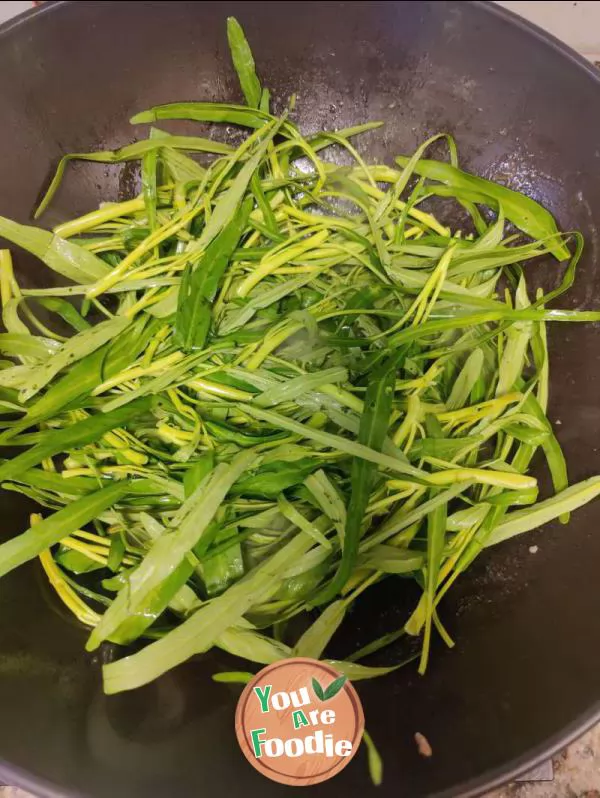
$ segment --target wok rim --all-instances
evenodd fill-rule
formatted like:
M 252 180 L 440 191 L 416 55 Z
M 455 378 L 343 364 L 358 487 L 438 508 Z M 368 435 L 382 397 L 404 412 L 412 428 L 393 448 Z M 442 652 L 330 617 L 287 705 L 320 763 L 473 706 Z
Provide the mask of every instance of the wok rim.
M 433 793 L 428 798 L 475 798 L 521 777 L 550 759 L 563 750 L 600 722 L 600 700 L 596 700 L 588 710 L 582 713 L 562 730 L 552 735 L 519 756 L 509 760 L 503 765 L 485 772 L 451 788 Z M 548 46 L 583 72 L 600 87 L 600 71 L 590 61 L 552 34 L 514 12 L 489 0 L 470 0 L 469 4 L 478 7 L 484 12 L 494 16 L 527 33 L 539 42 Z M 0 758 L 0 784 L 17 787 L 42 798 L 82 798 L 85 794 L 69 788 L 63 788 L 31 772 Z M 73 5 L 73 0 L 52 0 L 42 5 L 28 10 L 0 24 L 0 43 L 5 36 L 33 17 L 54 13 L 61 7 Z

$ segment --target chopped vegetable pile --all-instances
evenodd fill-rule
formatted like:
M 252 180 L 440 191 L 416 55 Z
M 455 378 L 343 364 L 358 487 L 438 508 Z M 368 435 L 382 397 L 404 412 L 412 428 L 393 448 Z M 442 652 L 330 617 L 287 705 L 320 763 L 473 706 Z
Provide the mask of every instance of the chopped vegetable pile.
M 423 594 L 404 624 L 333 665 L 354 681 L 391 671 L 361 661 L 404 634 L 422 638 L 420 672 L 426 669 L 433 632 L 452 645 L 438 613 L 439 601 L 484 548 L 568 514 L 600 494 L 600 476 L 569 486 L 565 461 L 546 414 L 549 382 L 546 322 L 598 322 L 600 312 L 554 309 L 555 300 L 571 286 L 583 245 L 579 233 L 560 233 L 551 215 L 533 199 L 459 169 L 454 139 L 437 135 L 392 165 L 366 164 L 353 143 L 360 134 L 377 135 L 378 122 L 304 137 L 292 120 L 293 103 L 280 117 L 271 114 L 269 90 L 261 87 L 247 41 L 236 20 L 228 20 L 228 40 L 247 105 L 189 102 L 160 106 L 135 115 L 134 125 L 181 119 L 239 126 L 249 133 L 237 150 L 215 139 L 170 134 L 151 126 L 148 138 L 114 151 L 64 157 L 38 212 L 45 210 L 72 159 L 108 162 L 141 161 L 142 194 L 58 225 L 52 232 L 0 218 L 0 236 L 39 257 L 60 278 L 46 288 L 19 288 L 8 249 L 0 253 L 0 286 L 4 327 L 0 376 L 1 444 L 19 452 L 0 464 L 2 487 L 25 494 L 45 508 L 22 534 L 0 545 L 0 576 L 37 557 L 61 600 L 90 631 L 87 649 L 145 639 L 142 649 L 103 666 L 105 690 L 110 694 L 144 685 L 190 657 L 216 647 L 261 665 L 293 655 L 321 658 L 352 605 L 369 587 L 385 578 L 413 577 Z M 555 495 L 540 501 L 529 463 L 540 449 L 551 472 Z M 527 290 L 526 270 L 544 267 L 557 287 L 546 294 Z M 463 222 L 449 227 L 435 215 L 438 201 L 454 200 Z M 424 157 L 443 145 L 449 153 L 448 162 Z M 335 165 L 327 154 L 341 152 L 350 165 Z M 245 674 L 219 674 L 219 681 L 245 680 Z

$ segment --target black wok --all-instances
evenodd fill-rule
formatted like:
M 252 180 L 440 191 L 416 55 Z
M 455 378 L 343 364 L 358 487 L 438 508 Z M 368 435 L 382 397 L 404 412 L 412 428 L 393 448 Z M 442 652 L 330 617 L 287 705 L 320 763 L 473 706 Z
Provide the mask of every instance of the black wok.
M 594 68 L 551 37 L 491 4 L 455 2 L 211 2 L 77 2 L 51 4 L 0 28 L 0 213 L 25 222 L 52 167 L 63 152 L 122 145 L 136 136 L 127 121 L 134 111 L 172 100 L 239 98 L 226 47 L 224 20 L 232 12 L 243 23 L 256 55 L 263 81 L 280 100 L 298 92 L 298 118 L 305 131 L 384 118 L 385 134 L 365 136 L 359 146 L 369 159 L 388 159 L 441 130 L 455 134 L 466 167 L 521 189 L 549 207 L 564 230 L 582 229 L 588 242 L 578 282 L 565 305 L 600 307 L 598 220 L 600 214 L 600 80 Z M 600 506 L 599 502 L 577 512 L 569 527 L 551 526 L 482 555 L 442 608 L 444 618 L 459 642 L 453 651 L 436 648 L 427 677 L 419 678 L 412 666 L 360 687 L 368 726 L 384 757 L 386 772 L 380 796 L 471 795 L 511 777 L 569 741 L 600 717 L 600 607 L 598 581 Z M 0 581 L 0 778 L 43 795 L 144 796 L 279 795 L 288 790 L 255 774 L 236 747 L 233 719 L 237 689 L 208 681 L 225 656 L 189 663 L 141 691 L 108 699 L 101 694 L 100 658 L 84 654 L 84 630 L 65 619 L 50 598 L 36 563 Z M 550 410 L 575 480 L 600 472 L 600 327 L 593 325 L 569 327 L 551 329 L 553 372 Z M 44 223 L 49 225 L 130 191 L 136 180 L 132 170 L 82 164 L 73 168 Z M 351 633 L 365 640 L 398 624 L 405 582 L 388 581 L 355 616 Z M 315 795 L 374 796 L 362 754 L 339 777 L 310 791 Z M 24 528 L 28 506 L 13 494 L 1 494 L 2 535 L 8 538 Z M 16 265 L 30 285 L 43 280 L 35 263 L 19 253 Z M 413 739 L 416 730 L 426 734 L 434 750 L 430 760 L 419 757 Z M 399 653 L 392 647 L 380 661 L 393 662 Z

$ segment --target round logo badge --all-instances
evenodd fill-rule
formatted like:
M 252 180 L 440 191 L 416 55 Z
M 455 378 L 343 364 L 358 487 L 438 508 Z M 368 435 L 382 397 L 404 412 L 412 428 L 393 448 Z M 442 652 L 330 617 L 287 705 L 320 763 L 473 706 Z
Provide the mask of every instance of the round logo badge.
M 307 658 L 292 658 L 269 665 L 257 674 L 246 686 L 240 698 L 236 713 L 236 734 L 242 751 L 251 764 L 261 773 L 274 781 L 293 786 L 310 785 L 324 781 L 334 776 L 346 766 L 359 748 L 364 728 L 364 716 L 359 697 L 351 684 L 332 667 L 322 662 Z

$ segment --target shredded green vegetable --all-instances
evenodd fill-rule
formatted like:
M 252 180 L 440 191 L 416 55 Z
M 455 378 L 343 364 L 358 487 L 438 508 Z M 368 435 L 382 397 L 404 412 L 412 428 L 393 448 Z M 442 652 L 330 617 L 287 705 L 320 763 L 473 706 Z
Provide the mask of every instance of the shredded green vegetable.
M 365 163 L 353 141 L 379 123 L 304 136 L 292 119 L 293 107 L 275 117 L 242 28 L 231 18 L 226 30 L 245 105 L 185 101 L 140 111 L 133 124 L 180 119 L 244 127 L 249 133 L 237 149 L 209 138 L 172 135 L 151 127 L 147 138 L 116 151 L 66 155 L 37 212 L 46 209 L 73 158 L 111 163 L 137 159 L 141 166 L 141 195 L 106 205 L 49 231 L 0 218 L 0 236 L 35 255 L 70 285 L 35 289 L 19 286 L 9 251 L 0 251 L 0 294 L 5 331 L 0 336 L 0 446 L 19 448 L 14 458 L 0 462 L 1 485 L 36 500 L 44 510 L 21 535 L 0 545 L 0 575 L 37 556 L 58 596 L 91 631 L 86 648 L 146 639 L 146 645 L 103 666 L 105 689 L 110 694 L 143 685 L 184 661 L 215 646 L 259 666 L 293 655 L 323 657 L 350 680 L 386 675 L 394 668 L 356 662 L 410 636 L 422 635 L 420 671 L 425 671 L 434 635 L 452 644 L 440 620 L 441 598 L 483 549 L 570 513 L 600 494 L 600 476 L 569 486 L 566 463 L 547 416 L 549 374 L 546 323 L 600 321 L 600 311 L 558 310 L 553 303 L 572 284 L 583 244 L 579 233 L 560 233 L 549 211 L 522 194 L 460 170 L 452 137 L 435 136 L 394 166 Z M 401 627 L 331 661 L 330 642 L 364 592 L 382 579 L 396 579 L 400 591 L 412 577 L 423 594 Z M 548 464 L 555 495 L 538 500 L 537 481 L 528 468 L 538 450 Z M 552 292 L 533 294 L 525 279 L 531 267 L 549 272 Z M 373 779 L 381 781 L 381 760 L 364 732 Z M 216 673 L 216 682 L 246 682 L 248 672 Z M 354 163 L 339 167 L 328 156 L 338 148 Z M 456 201 L 451 227 L 436 209 Z M 449 162 L 432 158 L 447 148 Z

